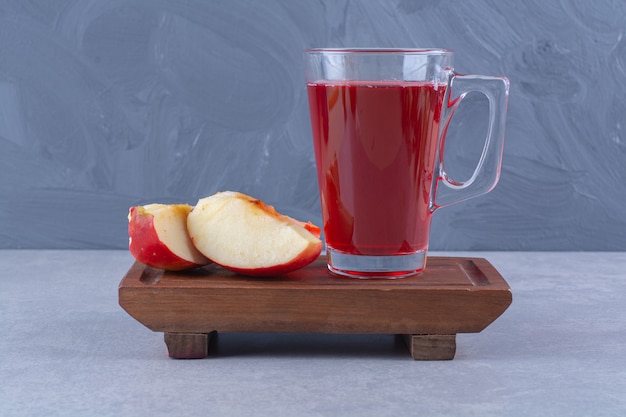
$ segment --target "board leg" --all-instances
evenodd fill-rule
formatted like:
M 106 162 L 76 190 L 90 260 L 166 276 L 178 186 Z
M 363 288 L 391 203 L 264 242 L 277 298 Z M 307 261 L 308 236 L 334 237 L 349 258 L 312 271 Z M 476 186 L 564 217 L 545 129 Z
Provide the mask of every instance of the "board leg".
M 456 335 L 421 335 L 404 335 L 405 340 L 410 351 L 410 353 L 414 360 L 451 360 L 454 358 L 456 351 Z
M 166 332 L 164 335 L 164 339 L 168 352 L 169 357 L 179 359 L 198 359 L 207 358 L 209 351 L 209 344 L 212 337 L 216 332 L 206 333 L 186 333 Z

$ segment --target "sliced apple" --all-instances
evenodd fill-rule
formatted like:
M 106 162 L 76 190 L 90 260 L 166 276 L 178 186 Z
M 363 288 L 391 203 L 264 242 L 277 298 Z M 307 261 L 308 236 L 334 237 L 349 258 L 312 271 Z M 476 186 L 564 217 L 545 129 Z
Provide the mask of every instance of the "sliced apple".
M 300 221 L 287 216 L 284 217 L 286 217 L 290 220 L 303 227 L 312 234 L 318 238 L 320 238 L 321 234 L 321 230 L 320 228 L 309 221 L 305 223 L 305 222 Z
M 241 193 L 226 191 L 199 200 L 187 218 L 187 228 L 193 243 L 200 252 L 217 264 L 227 269 L 244 275 L 259 276 L 281 275 L 303 267 L 315 260 L 321 253 L 322 243 L 319 237 L 320 229 L 312 224 L 304 223 L 277 212 L 272 206 L 266 205 L 262 201 Z
M 136 260 L 152 267 L 168 270 L 182 270 L 196 268 L 212 262 L 195 248 L 187 232 L 187 217 L 193 208 L 189 205 L 185 204 L 151 204 L 143 206 L 130 207 L 128 216 L 129 250 Z

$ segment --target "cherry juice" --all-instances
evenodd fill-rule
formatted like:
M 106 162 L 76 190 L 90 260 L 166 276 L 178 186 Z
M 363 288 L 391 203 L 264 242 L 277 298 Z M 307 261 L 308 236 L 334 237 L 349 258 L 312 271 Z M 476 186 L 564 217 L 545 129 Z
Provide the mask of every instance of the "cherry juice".
M 368 82 L 362 81 L 324 81 L 307 85 L 324 223 L 325 240 L 328 247 L 347 254 L 380 256 L 406 254 L 427 249 L 432 211 L 430 200 L 441 115 L 446 85 L 425 82 L 385 81 Z

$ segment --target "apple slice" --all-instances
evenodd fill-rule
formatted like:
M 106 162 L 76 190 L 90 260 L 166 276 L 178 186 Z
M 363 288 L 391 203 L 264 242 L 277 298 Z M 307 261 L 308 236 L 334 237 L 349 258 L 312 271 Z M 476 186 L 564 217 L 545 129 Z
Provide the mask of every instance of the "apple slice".
M 255 276 L 281 275 L 303 267 L 315 260 L 321 253 L 322 243 L 319 237 L 320 229 L 312 224 L 301 222 L 279 213 L 272 207 L 259 200 L 238 192 L 225 191 L 199 200 L 187 218 L 187 228 L 193 243 L 199 251 L 222 267 L 241 274 Z
M 320 228 L 309 221 L 305 223 L 305 222 L 300 221 L 287 216 L 284 217 L 286 217 L 290 220 L 303 227 L 312 234 L 319 239 L 321 235 L 321 230 Z
M 130 207 L 128 216 L 129 250 L 136 260 L 152 267 L 168 270 L 181 270 L 190 269 L 206 265 L 212 262 L 195 248 L 187 232 L 186 224 L 188 215 L 193 208 L 186 204 L 150 204 L 143 206 Z

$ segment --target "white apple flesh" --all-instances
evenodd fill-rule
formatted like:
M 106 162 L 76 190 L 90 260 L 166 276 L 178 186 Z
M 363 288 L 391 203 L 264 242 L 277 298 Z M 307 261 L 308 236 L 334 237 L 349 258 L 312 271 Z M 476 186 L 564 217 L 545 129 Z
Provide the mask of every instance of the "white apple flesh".
M 149 266 L 173 271 L 191 269 L 209 264 L 212 262 L 195 248 L 187 232 L 187 217 L 193 208 L 186 204 L 149 204 L 144 206 L 135 206 L 130 208 L 128 217 L 129 249 L 136 260 Z
M 187 229 L 195 247 L 205 256 L 225 268 L 244 275 L 259 276 L 281 275 L 303 267 L 317 259 L 321 252 L 322 243 L 319 237 L 320 229 L 310 223 L 303 223 L 279 213 L 271 206 L 266 205 L 262 201 L 241 193 L 226 191 L 199 200 L 187 218 Z

